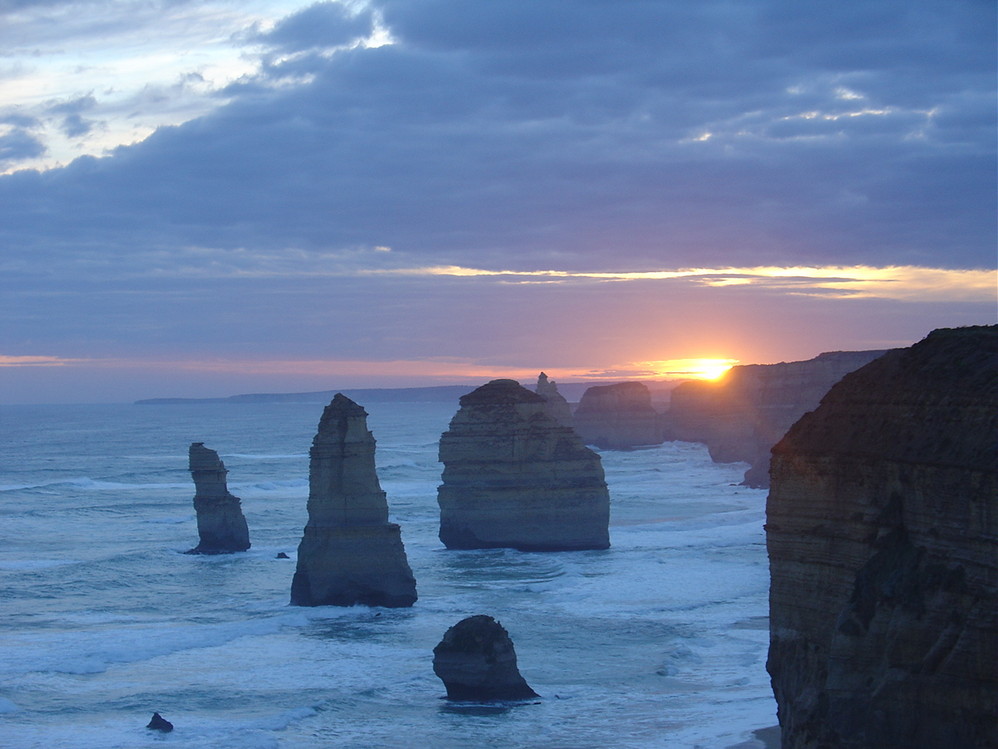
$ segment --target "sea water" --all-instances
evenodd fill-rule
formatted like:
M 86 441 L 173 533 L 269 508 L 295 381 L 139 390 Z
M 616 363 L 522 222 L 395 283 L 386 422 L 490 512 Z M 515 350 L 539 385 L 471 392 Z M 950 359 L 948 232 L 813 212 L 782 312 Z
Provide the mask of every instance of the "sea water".
M 308 453 L 322 404 L 255 404 L 0 406 L 0 747 L 99 748 L 162 746 L 249 749 L 305 747 L 553 747 L 557 748 L 753 746 L 752 730 L 776 724 L 775 706 L 766 672 L 768 571 L 763 529 L 765 492 L 738 486 L 745 465 L 714 465 L 703 446 L 683 442 L 601 454 L 611 497 L 610 550 L 531 554 L 512 550 L 449 551 L 438 540 L 438 440 L 457 407 L 446 403 L 369 403 L 369 426 L 377 441 L 376 463 L 393 522 L 398 522 L 420 597 L 411 609 L 293 607 L 288 604 L 297 546 L 307 518 Z M 499 619 L 514 641 L 521 673 L 541 698 L 524 704 L 491 706 L 450 704 L 432 668 L 432 651 L 448 627 L 475 613 Z M 253 545 L 248 552 L 219 556 L 184 555 L 198 542 L 186 448 L 197 440 L 218 451 L 228 470 L 229 490 L 241 498 Z M 176 725 L 165 735 L 144 727 L 155 710 Z

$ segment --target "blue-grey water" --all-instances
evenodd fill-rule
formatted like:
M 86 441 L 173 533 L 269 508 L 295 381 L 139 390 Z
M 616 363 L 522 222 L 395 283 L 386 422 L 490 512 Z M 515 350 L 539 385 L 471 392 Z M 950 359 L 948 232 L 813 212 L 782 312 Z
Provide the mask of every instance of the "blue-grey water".
M 763 530 L 765 492 L 738 486 L 744 465 L 713 465 L 704 447 L 680 442 L 627 452 L 601 452 L 611 495 L 611 549 L 602 552 L 446 551 L 437 538 L 437 443 L 457 404 L 365 404 L 376 441 L 378 471 L 417 581 L 419 599 L 411 610 L 288 606 L 297 546 L 306 520 L 308 450 L 323 407 L 317 404 L 0 406 L 0 746 L 10 748 L 175 746 L 235 749 L 309 747 L 725 747 L 751 740 L 751 730 L 775 724 L 775 706 L 766 672 L 768 572 Z M 530 704 L 492 708 L 450 705 L 432 668 L 432 650 L 450 625 L 479 612 L 497 617 L 514 639 L 521 672 L 542 699 Z M 182 554 L 198 542 L 186 448 L 196 440 L 219 452 L 229 471 L 229 490 L 241 498 L 253 545 L 247 553 L 213 557 Z M 155 710 L 175 724 L 174 733 L 159 734 L 144 727 Z

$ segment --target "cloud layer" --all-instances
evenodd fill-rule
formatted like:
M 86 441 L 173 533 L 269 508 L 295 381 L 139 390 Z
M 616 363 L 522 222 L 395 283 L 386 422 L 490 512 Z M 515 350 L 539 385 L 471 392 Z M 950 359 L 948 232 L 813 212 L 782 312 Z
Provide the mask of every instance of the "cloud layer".
M 995 267 L 995 5 L 969 0 L 892 0 L 863 4 L 781 0 L 680 2 L 382 0 L 364 4 L 263 5 L 225 3 L 101 4 L 103 24 L 77 22 L 78 3 L 41 5 L 52 27 L 28 23 L 24 5 L 6 3 L 11 50 L 44 49 L 45 35 L 88 47 L 161 21 L 173 49 L 186 37 L 215 56 L 178 62 L 176 78 L 128 101 L 151 134 L 140 142 L 44 171 L 22 170 L 0 177 L 0 284 L 6 355 L 68 357 L 162 351 L 203 350 L 305 359 L 325 326 L 352 325 L 328 354 L 354 359 L 412 359 L 469 354 L 502 364 L 540 347 L 475 316 L 513 307 L 563 318 L 565 330 L 599 299 L 607 319 L 619 320 L 617 298 L 627 298 L 636 315 L 659 306 L 639 294 L 661 294 L 663 287 L 617 285 L 613 301 L 573 283 L 539 291 L 514 290 L 511 280 L 549 280 L 714 268 L 714 287 L 704 290 L 705 275 L 667 289 L 692 314 L 721 281 L 745 288 L 722 290 L 744 319 L 768 319 L 777 292 L 848 296 L 922 304 L 912 328 L 971 321 L 994 313 L 985 275 Z M 35 162 L 56 137 L 85 141 L 128 131 L 128 107 L 112 102 L 113 74 L 97 70 L 94 86 L 42 101 L 26 99 L 0 110 L 0 156 L 10 168 Z M 476 281 L 432 273 L 403 279 L 404 270 L 449 267 L 482 271 Z M 0 85 L 26 61 L 0 57 Z M 883 339 L 907 337 L 883 315 Z M 204 35 L 209 11 L 224 34 Z M 206 83 L 208 69 L 232 71 Z M 944 291 L 972 284 L 970 296 Z M 838 331 L 855 312 L 837 314 Z

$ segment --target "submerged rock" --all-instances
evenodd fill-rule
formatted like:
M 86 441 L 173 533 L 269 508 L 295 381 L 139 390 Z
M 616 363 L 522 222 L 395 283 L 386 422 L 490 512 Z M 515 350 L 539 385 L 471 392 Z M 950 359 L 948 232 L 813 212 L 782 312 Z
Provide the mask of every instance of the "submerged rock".
M 199 537 L 199 544 L 187 552 L 191 554 L 218 554 L 244 551 L 250 547 L 250 543 L 247 523 L 241 509 L 240 499 L 228 492 L 226 481 L 227 472 L 216 451 L 206 448 L 202 442 L 191 443 L 189 450 L 189 468 L 195 484 L 194 506 L 196 511 Z
M 375 467 L 375 441 L 367 426 L 365 409 L 338 393 L 324 411 L 310 453 L 308 520 L 298 551 L 297 567 L 292 583 L 291 604 L 306 606 L 332 605 L 347 606 L 358 604 L 391 607 L 410 607 L 417 600 L 415 580 L 407 560 L 398 524 L 389 523 L 386 495 L 380 486 Z
M 512 701 L 529 699 L 538 697 L 519 672 L 513 643 L 505 629 L 489 615 L 477 615 L 466 618 L 447 630 L 442 640 L 434 649 L 433 670 L 444 683 L 448 699 L 460 701 Z
M 563 426 L 573 427 L 572 410 L 567 400 L 558 390 L 555 381 L 549 379 L 545 372 L 540 372 L 534 391 L 543 398 L 547 404 L 547 413 Z
M 146 727 L 149 729 L 160 731 L 164 733 L 167 733 L 172 731 L 174 727 L 172 723 L 163 718 L 158 712 L 155 712 Z
M 591 387 L 586 390 L 574 414 L 574 428 L 585 443 L 603 449 L 622 450 L 644 445 L 660 444 L 663 440 L 661 421 L 661 415 L 652 407 L 650 390 L 641 382 L 626 382 L 612 385 Z
M 583 445 L 574 431 L 549 417 L 544 399 L 512 380 L 495 380 L 460 398 L 460 407 L 440 441 L 439 456 L 444 465 L 443 482 L 437 491 L 440 510 L 440 539 L 449 549 L 502 548 L 532 550 L 604 549 L 608 547 L 609 496 L 599 455 Z
M 771 572 L 769 669 L 778 706 L 784 747 L 791 749 L 949 749 L 998 746 L 998 454 L 998 326 L 935 331 L 913 347 L 890 352 L 841 380 L 814 411 L 800 419 L 774 449 L 766 529 Z

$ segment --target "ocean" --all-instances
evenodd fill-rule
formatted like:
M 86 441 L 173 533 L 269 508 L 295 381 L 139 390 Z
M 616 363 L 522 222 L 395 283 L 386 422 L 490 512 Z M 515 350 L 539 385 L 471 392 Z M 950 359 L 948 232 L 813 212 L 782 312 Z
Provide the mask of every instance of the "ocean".
M 0 746 L 10 749 L 177 747 L 260 749 L 326 746 L 348 748 L 548 747 L 565 749 L 760 746 L 751 732 L 776 724 L 776 708 L 765 667 L 768 638 L 768 569 L 763 528 L 766 492 L 739 486 L 744 464 L 714 465 L 703 446 L 677 442 L 625 452 L 600 451 L 611 496 L 610 550 L 529 554 L 511 550 L 449 551 L 437 539 L 437 442 L 457 403 L 364 403 L 377 445 L 377 470 L 417 581 L 418 601 L 411 609 L 293 607 L 288 604 L 297 546 L 307 518 L 308 452 L 323 406 L 315 403 L 47 406 L 0 406 Z M 451 704 L 432 668 L 432 651 L 448 627 L 475 613 L 499 619 L 514 641 L 521 673 L 541 698 L 528 703 L 496 706 Z M 217 451 L 227 467 L 229 490 L 241 498 L 253 545 L 248 552 L 221 556 L 184 555 L 198 542 L 186 448 L 196 440 Z M 144 728 L 155 710 L 176 726 L 168 735 Z

